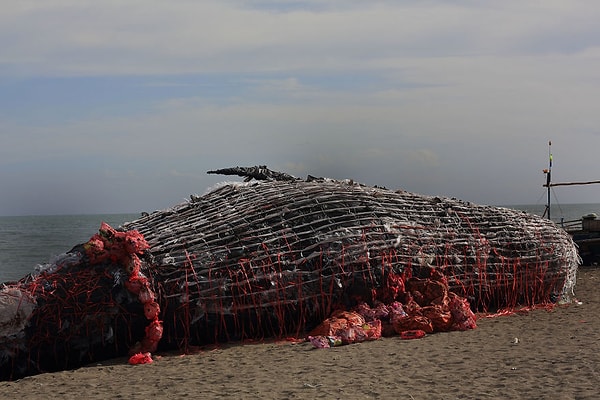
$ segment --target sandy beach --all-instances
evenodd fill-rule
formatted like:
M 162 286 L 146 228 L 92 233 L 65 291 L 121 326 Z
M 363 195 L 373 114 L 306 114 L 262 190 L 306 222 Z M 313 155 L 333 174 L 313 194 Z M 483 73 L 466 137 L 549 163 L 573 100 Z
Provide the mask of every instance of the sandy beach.
M 477 399 L 593 399 L 598 398 L 600 375 L 600 325 L 597 314 L 600 304 L 600 269 L 580 268 L 575 293 L 579 301 L 569 305 L 492 318 L 479 318 L 477 329 L 464 332 L 436 333 L 417 340 L 402 340 L 397 337 L 328 349 L 316 349 L 309 343 L 278 342 L 223 346 L 199 349 L 194 355 L 158 354 L 152 364 L 132 366 L 123 358 L 74 370 L 28 377 L 17 381 L 0 383 L 0 398 L 123 399 L 203 398 L 270 399 Z

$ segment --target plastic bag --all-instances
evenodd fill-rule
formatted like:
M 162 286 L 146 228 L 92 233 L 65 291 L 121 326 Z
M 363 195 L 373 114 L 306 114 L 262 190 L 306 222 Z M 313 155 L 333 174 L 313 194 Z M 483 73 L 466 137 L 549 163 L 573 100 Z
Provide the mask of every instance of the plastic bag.
M 145 364 L 149 364 L 153 362 L 153 360 L 150 353 L 146 352 L 147 353 L 137 353 L 133 355 L 129 358 L 129 364 L 132 365 Z

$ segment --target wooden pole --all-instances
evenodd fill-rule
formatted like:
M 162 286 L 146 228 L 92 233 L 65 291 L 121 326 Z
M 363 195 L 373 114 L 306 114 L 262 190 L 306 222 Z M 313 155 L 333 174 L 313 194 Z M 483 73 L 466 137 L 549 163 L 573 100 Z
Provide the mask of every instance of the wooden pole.
M 564 186 L 579 185 L 599 184 L 600 184 L 600 180 L 595 180 L 597 181 L 592 181 L 572 182 L 553 183 L 549 183 L 542 185 L 545 187 Z
M 548 149 L 549 155 L 549 166 L 546 172 L 547 178 L 546 187 L 547 185 L 547 203 L 546 207 L 547 217 L 550 221 L 551 217 L 551 182 L 551 176 L 552 164 L 553 158 L 551 150 L 551 141 L 549 141 Z

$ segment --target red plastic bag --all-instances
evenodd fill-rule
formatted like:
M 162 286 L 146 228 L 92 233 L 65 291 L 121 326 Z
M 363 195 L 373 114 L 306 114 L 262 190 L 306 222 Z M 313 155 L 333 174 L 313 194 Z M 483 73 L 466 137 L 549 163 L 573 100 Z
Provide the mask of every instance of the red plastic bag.
M 310 336 L 338 336 L 339 332 L 346 331 L 353 326 L 361 326 L 366 323 L 365 319 L 358 312 L 341 311 L 333 314 L 333 316 L 327 319 L 309 333 Z
M 470 308 L 469 302 L 465 299 L 456 295 L 452 294 L 450 297 L 450 302 L 449 306 L 452 317 L 452 329 L 455 330 L 462 331 L 470 329 L 474 329 L 477 327 L 476 322 L 476 317 Z
M 399 334 L 405 331 L 416 330 L 422 330 L 428 333 L 433 333 L 433 326 L 431 320 L 425 317 L 421 316 L 408 316 L 396 319 L 392 322 L 395 330 Z
M 150 353 L 146 352 L 147 353 L 137 353 L 133 355 L 129 358 L 129 364 L 132 365 L 145 364 L 149 364 L 153 362 L 153 360 Z
M 366 340 L 376 340 L 382 337 L 382 321 L 378 319 L 377 320 L 371 321 L 362 326 L 362 328 L 366 334 Z
M 424 337 L 426 334 L 426 332 L 422 330 L 408 330 L 410 331 L 405 331 L 400 334 L 400 338 L 404 340 L 414 339 L 418 339 Z
M 452 322 L 453 322 L 451 313 L 448 309 L 443 307 L 439 305 L 434 305 L 432 306 L 426 306 L 421 309 L 422 314 L 429 319 L 432 323 L 434 331 L 443 332 L 451 330 Z
M 410 278 L 406 283 L 406 288 L 413 296 L 415 300 L 420 306 L 437 305 L 442 305 L 447 302 L 448 290 L 448 286 L 444 282 L 436 281 L 429 279 Z

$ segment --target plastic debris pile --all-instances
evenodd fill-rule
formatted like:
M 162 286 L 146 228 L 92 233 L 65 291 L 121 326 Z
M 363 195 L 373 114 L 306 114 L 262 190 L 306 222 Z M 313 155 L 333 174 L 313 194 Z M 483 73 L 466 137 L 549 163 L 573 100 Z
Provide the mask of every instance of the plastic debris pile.
M 316 348 L 324 348 L 378 339 L 382 336 L 400 335 L 403 339 L 422 338 L 426 333 L 453 331 L 462 331 L 476 328 L 476 318 L 467 300 L 449 291 L 446 279 L 435 270 L 431 270 L 433 279 L 410 278 L 406 282 L 406 292 L 399 293 L 397 299 L 403 299 L 403 303 L 396 301 L 388 305 L 378 302 L 372 308 L 366 303 L 360 303 L 351 311 L 339 310 L 309 333 L 308 339 Z

